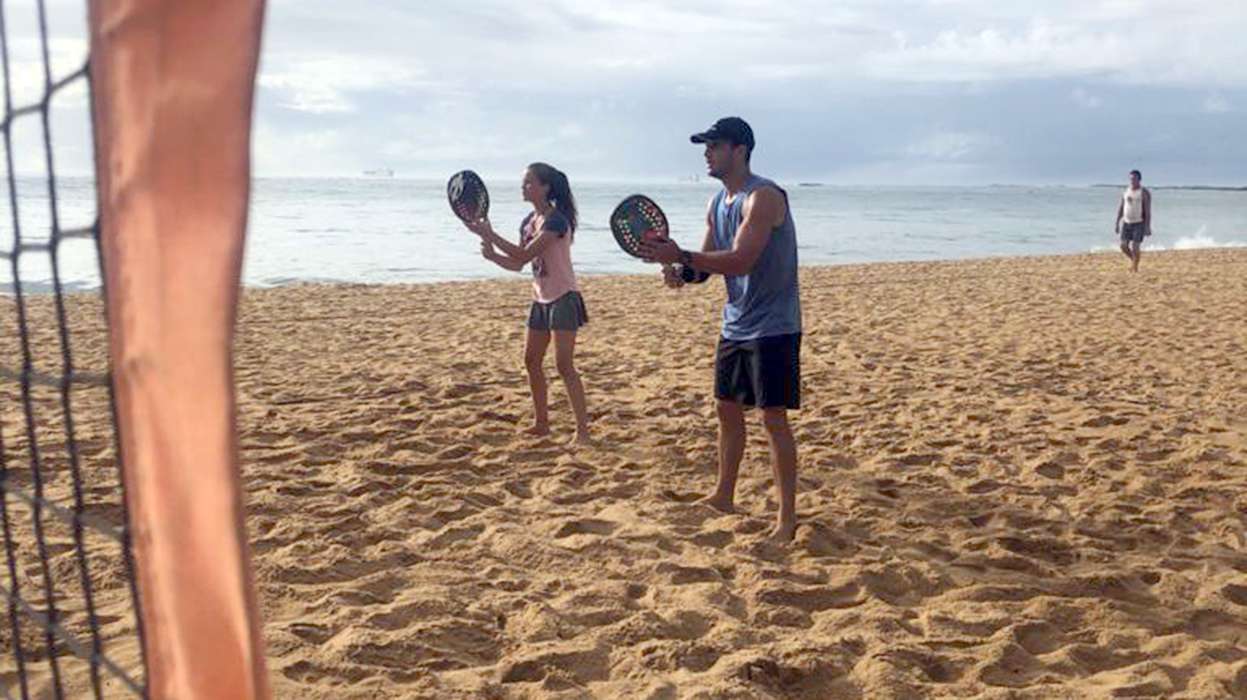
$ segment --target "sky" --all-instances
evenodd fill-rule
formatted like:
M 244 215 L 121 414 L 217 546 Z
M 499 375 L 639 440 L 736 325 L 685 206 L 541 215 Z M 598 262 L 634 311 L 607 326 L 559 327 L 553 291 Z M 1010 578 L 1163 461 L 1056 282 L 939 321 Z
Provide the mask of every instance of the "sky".
M 705 174 L 700 151 L 687 138 L 725 114 L 743 116 L 756 130 L 755 170 L 776 178 L 844 184 L 1081 184 L 1124 181 L 1126 170 L 1140 168 L 1148 184 L 1247 185 L 1247 3 L 1242 0 L 1054 0 L 1026 3 L 968 0 L 686 0 L 546 0 L 431 3 L 412 0 L 269 0 L 253 132 L 254 170 L 258 176 L 357 176 L 367 169 L 392 168 L 399 177 L 436 177 L 469 167 L 489 176 L 516 175 L 532 160 L 552 162 L 576 179 L 660 181 Z M 16 91 L 36 93 L 40 83 L 37 39 L 30 0 L 6 3 Z M 73 70 L 85 55 L 81 2 L 50 0 L 53 69 Z M 84 94 L 68 91 L 54 121 L 60 163 L 71 170 L 89 163 Z

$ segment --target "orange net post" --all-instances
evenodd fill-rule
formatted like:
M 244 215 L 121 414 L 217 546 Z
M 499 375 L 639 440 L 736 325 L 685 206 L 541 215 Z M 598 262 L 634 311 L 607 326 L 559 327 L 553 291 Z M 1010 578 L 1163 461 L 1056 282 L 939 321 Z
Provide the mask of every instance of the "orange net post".
M 249 195 L 251 118 L 264 6 L 263 0 L 90 0 L 91 67 L 102 248 L 117 415 L 142 613 L 150 698 L 267 698 L 267 680 L 241 500 L 232 364 L 232 350 Z

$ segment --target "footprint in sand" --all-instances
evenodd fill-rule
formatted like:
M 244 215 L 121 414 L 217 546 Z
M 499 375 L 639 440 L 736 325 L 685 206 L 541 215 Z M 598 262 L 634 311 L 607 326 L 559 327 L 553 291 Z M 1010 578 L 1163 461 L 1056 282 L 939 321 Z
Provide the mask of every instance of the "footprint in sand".
M 467 518 L 480 512 L 480 509 L 469 506 L 465 504 L 460 504 L 452 509 L 446 508 L 436 511 L 430 516 L 430 520 L 439 523 L 443 526 L 450 523 Z
M 503 484 L 503 488 L 508 492 L 517 498 L 524 500 L 533 498 L 533 491 L 529 484 L 517 481 L 510 481 Z
M 987 493 L 1001 489 L 1004 485 L 992 479 L 987 479 L 975 482 L 966 488 L 966 492 L 974 494 L 982 494 Z
M 809 523 L 799 528 L 794 541 L 794 546 L 805 551 L 814 558 L 841 558 L 853 556 L 860 548 L 844 536 L 836 533 L 826 526 L 819 523 Z
M 301 622 L 290 625 L 288 629 L 291 633 L 303 640 L 313 644 L 322 644 L 330 639 L 334 633 L 331 629 L 323 625 Z
M 1011 630 L 1015 641 L 1030 654 L 1037 656 L 1049 653 L 1066 645 L 1063 633 L 1051 624 L 1044 622 L 1020 624 Z
M 918 453 L 914 454 L 907 454 L 895 461 L 900 466 L 907 466 L 911 467 L 922 466 L 929 466 L 935 463 L 939 458 L 939 454 L 929 453 Z
M 553 462 L 563 453 L 559 450 L 522 449 L 512 453 L 509 458 L 511 462 L 516 463 Z M 543 439 L 542 442 L 548 442 L 548 439 Z
M 932 682 L 941 684 L 952 683 L 958 680 L 964 672 L 965 661 L 955 661 L 937 654 L 901 648 L 888 650 L 881 653 L 879 658 L 886 660 L 891 666 L 912 673 L 914 669 L 919 672 Z
M 324 679 L 331 679 L 335 682 L 345 681 L 355 683 L 371 675 L 373 671 L 359 667 L 335 665 L 331 667 L 322 666 L 305 660 L 301 660 L 283 668 L 281 672 L 286 678 L 293 681 L 311 684 L 315 684 Z
M 1086 669 L 1093 674 L 1101 673 L 1121 668 L 1135 664 L 1143 660 L 1146 656 L 1140 652 L 1129 650 L 1119 650 L 1106 647 L 1086 644 L 1076 644 L 1068 647 L 1068 655 L 1073 661 Z
M 1247 586 L 1232 584 L 1227 584 L 1221 591 L 1222 596 L 1234 604 L 1241 606 L 1247 606 Z
M 1222 641 L 1232 643 L 1237 646 L 1247 642 L 1247 624 L 1222 612 L 1213 610 L 1200 610 L 1193 614 L 1187 626 L 1192 634 L 1199 639 L 1209 642 Z
M 1176 450 L 1168 449 L 1157 450 L 1142 452 L 1138 455 L 1137 459 L 1142 462 L 1149 463 L 1163 461 L 1173 454 Z
M 515 424 L 519 422 L 519 416 L 500 413 L 488 410 L 482 410 L 477 415 L 479 421 L 488 421 L 501 422 L 511 424 Z
M 1076 561 L 1077 557 L 1070 547 L 1059 540 L 1030 537 L 999 537 L 996 542 L 1006 550 L 1019 556 L 1042 560 L 1063 567 L 1068 566 Z
M 422 543 L 423 547 L 435 549 L 440 549 L 448 547 L 456 543 L 473 540 L 484 531 L 484 527 L 479 525 L 466 527 L 448 528 Z
M 982 528 L 989 524 L 996 516 L 996 512 L 989 512 L 975 516 L 968 516 L 967 519 L 971 525 L 977 528 Z
M 618 528 L 618 524 L 607 521 L 594 519 L 583 519 L 564 522 L 553 535 L 554 539 L 561 539 L 577 535 L 590 535 L 609 536 Z
M 693 544 L 704 547 L 715 549 L 721 549 L 729 545 L 734 541 L 735 537 L 732 532 L 724 530 L 714 530 L 707 532 L 702 532 L 692 536 L 691 540 Z
M 1055 480 L 1063 479 L 1065 475 L 1065 471 L 1064 467 L 1051 461 L 1046 461 L 1035 467 L 1034 471 L 1044 477 Z
M 893 479 L 877 479 L 875 482 L 876 491 L 887 498 L 897 500 L 900 496 L 898 488 L 901 484 Z
M 1127 424 L 1129 420 L 1128 418 L 1103 415 L 1092 418 L 1082 422 L 1080 427 L 1095 428 L 1102 428 L 1110 426 L 1119 426 Z
M 474 448 L 468 445 L 458 445 L 444 449 L 436 454 L 437 459 L 450 460 L 460 459 L 466 457 L 474 452 Z
M 661 495 L 664 499 L 681 503 L 692 503 L 702 498 L 701 493 L 691 492 L 679 492 L 672 490 L 662 490 Z
M 850 581 L 839 586 L 784 587 L 764 588 L 756 594 L 756 602 L 778 606 L 795 608 L 807 613 L 818 612 L 831 609 L 839 609 L 855 607 L 865 602 L 866 597 L 860 584 L 855 581 Z
M 751 535 L 769 531 L 773 524 L 757 518 L 744 518 L 734 526 L 734 532 L 745 535 Z
M 684 585 L 704 583 L 720 583 L 724 582 L 724 576 L 719 570 L 709 567 L 689 567 L 665 563 L 661 563 L 656 567 L 657 572 L 666 576 L 672 585 Z
M 1018 688 L 1030 685 L 1036 677 L 1044 671 L 1044 665 L 1022 647 L 1015 644 L 1009 644 L 996 652 L 996 659 L 982 667 L 978 673 L 979 680 L 988 686 Z
M 483 390 L 483 387 L 469 384 L 455 384 L 442 391 L 441 396 L 445 399 L 457 399 L 477 393 Z
M 528 654 L 506 664 L 501 671 L 501 680 L 502 684 L 539 682 L 545 680 L 552 671 L 570 675 L 577 683 L 584 684 L 603 681 L 610 677 L 609 655 L 603 650 L 593 649 L 574 649 L 566 651 L 553 650 Z

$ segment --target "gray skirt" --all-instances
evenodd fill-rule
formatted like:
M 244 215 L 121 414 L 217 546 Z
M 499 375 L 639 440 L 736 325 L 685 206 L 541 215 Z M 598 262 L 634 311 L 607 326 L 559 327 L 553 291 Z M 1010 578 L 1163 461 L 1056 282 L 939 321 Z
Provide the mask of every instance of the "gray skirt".
M 579 292 L 571 291 L 552 302 L 546 303 L 534 301 L 531 306 L 527 325 L 528 329 L 547 331 L 576 331 L 581 326 L 587 324 L 589 319 L 583 298 Z

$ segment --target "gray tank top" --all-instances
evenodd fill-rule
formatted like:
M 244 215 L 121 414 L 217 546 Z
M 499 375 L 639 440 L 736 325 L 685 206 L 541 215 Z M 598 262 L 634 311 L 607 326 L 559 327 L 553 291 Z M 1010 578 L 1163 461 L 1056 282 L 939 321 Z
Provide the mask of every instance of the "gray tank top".
M 729 202 L 726 188 L 718 194 L 712 204 L 712 220 L 715 245 L 718 250 L 730 250 L 742 219 L 744 205 L 749 195 L 760 186 L 774 187 L 783 195 L 785 203 L 785 218 L 782 224 L 771 232 L 770 238 L 750 273 L 738 276 L 724 276 L 728 297 L 723 312 L 722 336 L 729 340 L 746 340 L 798 333 L 802 331 L 798 281 L 798 261 L 795 227 L 786 192 L 769 179 L 752 175 L 740 192 Z

